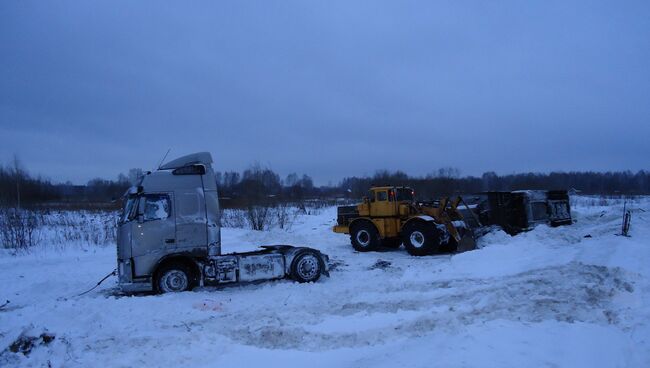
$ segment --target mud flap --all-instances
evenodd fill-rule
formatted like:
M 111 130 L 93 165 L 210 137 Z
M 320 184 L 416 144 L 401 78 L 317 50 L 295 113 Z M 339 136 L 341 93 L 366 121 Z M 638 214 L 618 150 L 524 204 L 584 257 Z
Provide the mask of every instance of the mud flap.
M 456 252 L 461 253 L 466 251 L 470 251 L 476 249 L 476 241 L 473 235 L 470 230 L 470 232 L 465 233 L 462 237 L 457 246 Z

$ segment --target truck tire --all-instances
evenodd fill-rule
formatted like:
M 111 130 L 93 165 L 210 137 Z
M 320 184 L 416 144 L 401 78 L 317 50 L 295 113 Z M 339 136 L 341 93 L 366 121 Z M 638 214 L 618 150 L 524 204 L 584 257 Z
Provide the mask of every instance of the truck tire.
M 397 249 L 401 246 L 402 242 L 402 238 L 385 238 L 387 239 L 383 239 L 382 244 L 383 247 L 393 249 Z
M 415 256 L 419 256 L 430 255 L 438 252 L 440 248 L 442 235 L 434 223 L 418 221 L 407 225 L 406 226 L 403 232 L 403 242 L 408 253 Z
M 194 276 L 189 267 L 182 263 L 178 262 L 176 263 L 170 263 L 161 267 L 159 271 L 156 273 L 155 282 L 155 290 L 159 293 L 163 293 L 182 292 L 190 290 L 194 287 Z
M 351 241 L 354 249 L 360 252 L 375 251 L 381 245 L 381 241 L 379 233 L 373 224 L 369 222 L 364 221 L 354 225 L 351 229 L 350 233 Z
M 302 252 L 295 257 L 292 262 L 290 268 L 290 278 L 301 283 L 312 282 L 316 282 L 320 277 L 323 265 L 320 256 L 316 254 L 316 252 L 307 250 Z

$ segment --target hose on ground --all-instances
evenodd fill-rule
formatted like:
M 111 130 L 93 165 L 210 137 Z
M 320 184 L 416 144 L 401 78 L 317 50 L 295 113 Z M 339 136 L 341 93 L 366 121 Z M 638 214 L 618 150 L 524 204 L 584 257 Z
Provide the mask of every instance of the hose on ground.
M 86 294 L 90 292 L 96 288 L 103 282 L 111 276 L 112 276 L 116 275 L 117 271 L 117 269 L 115 269 L 112 271 L 104 277 L 94 286 L 88 290 L 84 292 L 77 295 L 77 296 L 81 296 Z

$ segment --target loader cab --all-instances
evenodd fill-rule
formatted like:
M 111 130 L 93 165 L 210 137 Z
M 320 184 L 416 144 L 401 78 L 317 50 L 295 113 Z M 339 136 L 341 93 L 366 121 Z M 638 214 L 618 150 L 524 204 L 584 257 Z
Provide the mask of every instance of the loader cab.
M 411 204 L 414 200 L 414 192 L 411 188 L 405 187 L 384 186 L 380 187 L 372 187 L 369 192 L 368 196 L 370 204 L 370 217 L 392 217 L 399 216 L 401 212 L 404 212 L 403 207 Z

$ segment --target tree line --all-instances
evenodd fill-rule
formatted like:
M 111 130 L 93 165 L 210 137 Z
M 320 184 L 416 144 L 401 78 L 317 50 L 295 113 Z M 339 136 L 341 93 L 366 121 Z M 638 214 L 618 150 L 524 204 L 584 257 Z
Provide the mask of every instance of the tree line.
M 573 189 L 583 194 L 626 195 L 650 194 L 650 172 L 645 171 L 597 172 L 572 172 L 526 173 L 499 175 L 494 172 L 486 172 L 481 177 L 461 176 L 456 168 L 442 168 L 426 176 L 409 176 L 405 172 L 381 170 L 371 176 L 347 177 L 334 186 L 315 186 L 311 177 L 292 173 L 283 178 L 270 168 L 254 164 L 242 172 L 230 171 L 215 173 L 222 203 L 226 206 L 239 206 L 253 203 L 299 201 L 314 198 L 344 198 L 358 199 L 365 195 L 369 187 L 375 185 L 401 185 L 413 188 L 418 198 L 427 199 L 459 193 L 476 193 L 486 191 L 505 191 L 525 189 Z M 14 160 L 10 165 L 0 166 L 0 206 L 13 207 L 61 203 L 115 203 L 143 174 L 142 169 L 132 169 L 113 180 L 98 178 L 92 179 L 84 185 L 75 185 L 71 183 L 54 183 L 40 176 L 31 176 L 18 160 Z
M 358 198 L 364 195 L 370 186 L 377 185 L 394 185 L 407 186 L 414 189 L 418 198 L 429 199 L 456 194 L 465 194 L 489 191 L 508 191 L 530 189 L 553 190 L 559 189 L 572 190 L 577 193 L 591 195 L 645 195 L 650 194 L 650 172 L 641 170 L 635 173 L 630 171 L 612 172 L 562 172 L 540 173 L 524 173 L 499 175 L 494 172 L 487 172 L 479 177 L 469 176 L 461 177 L 458 170 L 453 168 L 443 168 L 434 173 L 421 177 L 410 176 L 400 171 L 391 172 L 382 170 L 369 177 L 345 177 L 338 186 L 338 190 L 344 190 L 349 197 Z
M 312 178 L 304 174 L 300 176 L 294 172 L 288 175 L 283 180 L 279 175 L 269 168 L 263 167 L 258 164 L 255 164 L 240 173 L 233 171 L 215 173 L 220 197 L 225 204 L 242 205 L 247 205 L 252 201 L 258 203 L 271 200 L 300 201 L 306 198 L 321 197 L 321 189 L 314 186 Z
M 114 207 L 119 206 L 119 200 L 129 187 L 136 184 L 144 173 L 142 169 L 132 168 L 125 174 L 119 174 L 116 179 L 93 178 L 83 185 L 77 185 L 70 183 L 53 183 L 48 179 L 31 176 L 16 159 L 11 165 L 0 165 L 0 207 L 26 207 L 46 204 L 51 206 L 70 207 L 65 205 L 84 203 L 91 203 L 102 208 L 112 207 L 106 204 L 114 203 Z M 307 175 L 289 174 L 283 179 L 272 170 L 256 163 L 240 173 L 233 171 L 215 173 L 220 196 L 227 205 L 239 206 L 272 201 L 298 201 L 321 196 L 321 188 L 314 187 L 313 180 Z
M 116 199 L 120 198 L 129 186 L 136 182 L 143 173 L 141 169 L 130 169 L 127 174 L 121 174 L 114 180 L 98 178 L 91 179 L 84 185 L 76 185 L 69 182 L 63 183 L 53 183 L 48 179 L 38 176 L 33 176 L 23 167 L 18 159 L 14 158 L 11 164 L 6 166 L 0 165 L 0 207 L 9 207 L 16 208 L 47 204 L 64 204 L 87 203 L 104 204 L 117 203 Z M 111 207 L 103 204 L 102 208 Z

